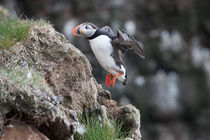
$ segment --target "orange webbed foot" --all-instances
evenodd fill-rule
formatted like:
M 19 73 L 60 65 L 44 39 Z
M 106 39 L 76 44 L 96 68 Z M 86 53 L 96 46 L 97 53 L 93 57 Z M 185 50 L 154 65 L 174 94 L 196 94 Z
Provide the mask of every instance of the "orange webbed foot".
M 115 75 L 114 76 L 111 82 L 111 87 L 114 87 L 115 83 L 117 77 L 121 76 L 123 73 L 119 73 Z
M 109 89 L 110 88 L 110 84 L 111 80 L 110 78 L 114 75 L 111 74 L 108 74 L 106 77 L 106 85 Z

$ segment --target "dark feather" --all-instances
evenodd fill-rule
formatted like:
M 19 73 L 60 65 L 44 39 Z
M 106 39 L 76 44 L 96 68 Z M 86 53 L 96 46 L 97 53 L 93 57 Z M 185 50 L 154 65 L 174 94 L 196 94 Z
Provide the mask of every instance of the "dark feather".
M 109 36 L 114 36 L 112 37 L 116 36 L 112 29 L 108 26 L 105 26 L 100 29 L 104 30 L 109 34 L 111 35 Z
M 112 55 L 112 56 L 114 59 L 117 66 L 121 68 L 121 65 L 124 65 L 125 67 L 123 60 L 123 54 L 122 50 L 121 50 L 117 47 L 112 48 L 114 49 Z M 103 27 L 99 30 L 99 31 L 104 34 L 108 36 L 113 40 L 115 37 L 116 39 L 116 35 L 113 31 L 109 26 L 105 26 Z
M 112 49 L 114 49 L 112 54 L 111 55 L 114 59 L 116 64 L 120 69 L 122 64 L 123 65 L 124 65 L 125 67 L 123 59 L 123 55 L 119 48 L 115 47 Z
M 143 45 L 138 43 L 133 37 L 124 31 L 120 30 L 117 30 L 117 36 L 112 39 L 112 42 L 111 42 L 114 47 L 118 47 L 122 52 L 123 53 L 127 53 L 125 52 L 129 49 L 135 50 L 133 51 L 141 57 L 141 58 L 145 59 L 145 57 L 143 51 L 141 47 L 143 47 Z
M 93 39 L 101 35 L 106 35 L 110 38 L 113 38 L 117 36 L 115 34 L 109 26 L 105 26 L 101 28 L 99 28 L 97 29 L 95 33 L 95 35 L 94 33 L 91 37 L 87 37 L 87 39 Z

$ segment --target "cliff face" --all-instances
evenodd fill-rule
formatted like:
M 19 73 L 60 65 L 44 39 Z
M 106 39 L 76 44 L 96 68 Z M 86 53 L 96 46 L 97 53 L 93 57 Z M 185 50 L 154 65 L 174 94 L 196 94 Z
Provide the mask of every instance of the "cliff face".
M 111 99 L 110 93 L 102 88 L 102 86 L 97 83 L 91 72 L 92 68 L 86 57 L 77 49 L 65 39 L 63 35 L 57 32 L 49 25 L 39 27 L 35 26 L 31 28 L 29 38 L 24 42 L 19 42 L 9 48 L 0 50 L 0 131 L 3 139 L 8 138 L 21 133 L 12 133 L 12 131 L 7 130 L 8 126 L 15 126 L 28 127 L 28 125 L 34 128 L 34 132 L 43 133 L 38 135 L 40 139 L 42 137 L 59 140 L 70 139 L 74 139 L 74 135 L 80 125 L 78 120 L 87 110 L 92 111 L 100 110 L 102 116 L 108 121 L 114 119 L 119 122 L 124 122 L 123 126 L 126 131 L 131 131 L 133 140 L 141 140 L 140 127 L 140 113 L 134 106 L 130 105 L 118 107 L 116 102 Z M 29 133 L 29 136 L 35 134 L 36 133 Z M 43 136 L 44 133 L 47 137 Z

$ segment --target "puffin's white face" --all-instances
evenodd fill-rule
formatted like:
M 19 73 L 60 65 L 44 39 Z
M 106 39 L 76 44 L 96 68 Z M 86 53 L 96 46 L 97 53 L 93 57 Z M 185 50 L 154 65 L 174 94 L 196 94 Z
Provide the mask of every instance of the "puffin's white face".
M 78 36 L 91 37 L 96 31 L 97 30 L 97 26 L 93 25 L 95 24 L 87 23 L 83 23 L 75 27 L 72 31 L 73 35 Z

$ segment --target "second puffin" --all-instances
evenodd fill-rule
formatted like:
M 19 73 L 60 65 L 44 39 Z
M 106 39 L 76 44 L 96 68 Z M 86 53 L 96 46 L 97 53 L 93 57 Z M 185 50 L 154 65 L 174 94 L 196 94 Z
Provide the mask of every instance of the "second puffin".
M 113 32 L 111 28 L 107 26 L 100 28 L 99 28 L 95 25 L 92 23 L 87 22 L 79 25 L 74 28 L 72 32 L 74 36 L 82 36 L 86 37 L 89 41 L 92 50 L 95 56 L 102 67 L 109 73 L 106 77 L 106 86 L 109 87 L 113 87 L 117 78 L 120 82 L 121 81 L 125 86 L 127 77 L 125 66 L 122 58 L 128 49 L 131 49 L 135 51 L 141 58 L 145 59 L 143 52 L 141 48 L 142 46 L 130 35 L 124 31 L 120 30 L 117 30 L 117 35 Z M 111 77 L 113 77 L 112 79 L 111 81 Z

